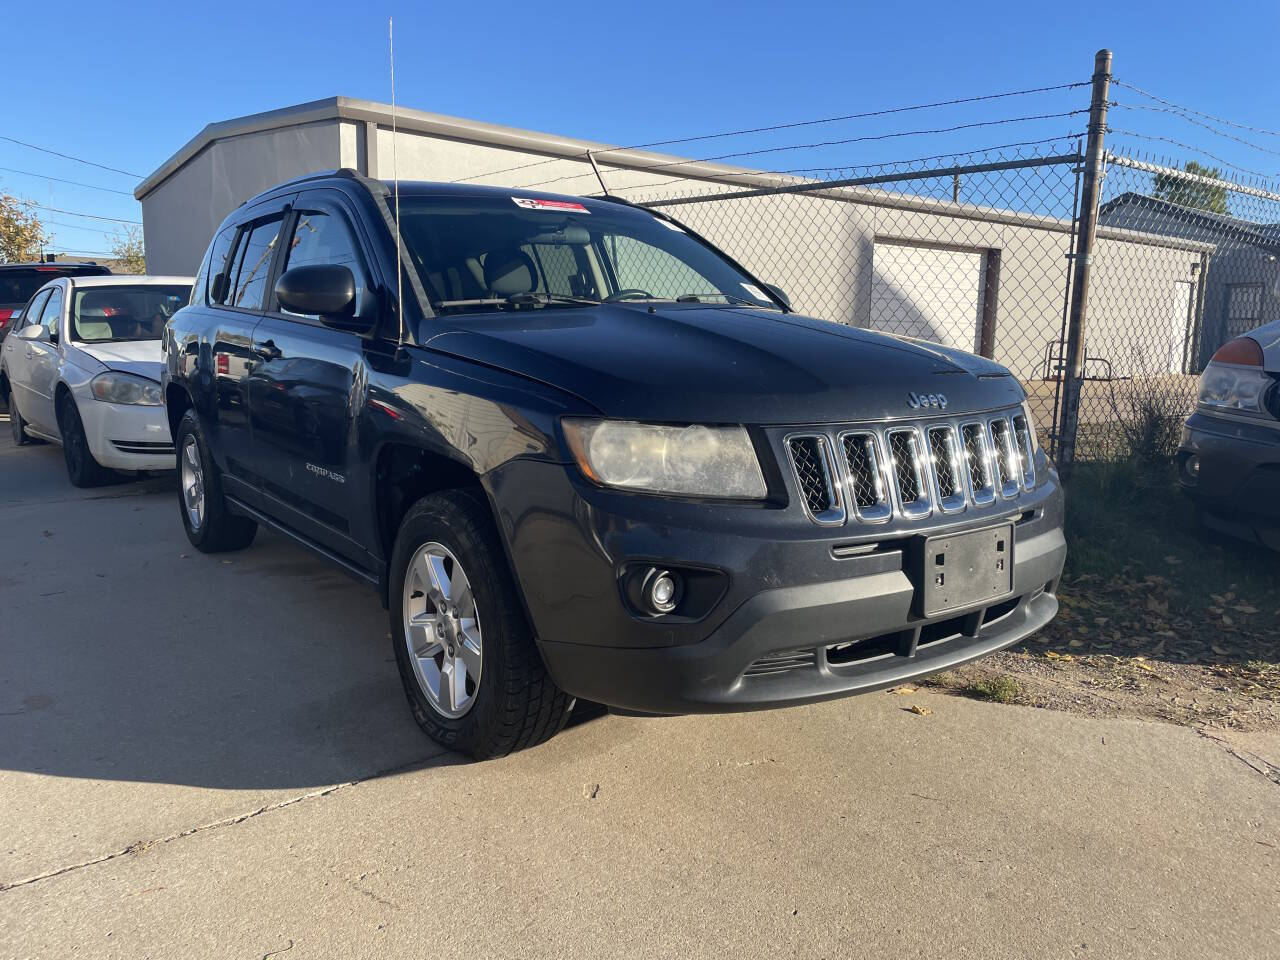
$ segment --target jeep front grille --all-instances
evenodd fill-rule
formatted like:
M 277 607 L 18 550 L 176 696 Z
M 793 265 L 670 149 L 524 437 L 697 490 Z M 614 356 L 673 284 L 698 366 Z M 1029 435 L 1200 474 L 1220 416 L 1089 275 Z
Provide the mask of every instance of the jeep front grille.
M 875 433 L 866 432 L 849 432 L 840 437 L 849 477 L 849 489 L 852 505 L 860 519 L 867 521 L 879 521 L 889 519 L 892 509 L 883 467 L 884 462 Z
M 980 420 L 935 418 L 918 424 L 895 424 L 884 429 L 861 427 L 830 434 L 820 429 L 786 435 L 784 443 L 806 514 L 818 524 L 840 524 L 851 518 L 866 522 L 884 521 L 895 515 L 910 520 L 924 519 L 937 511 L 949 514 L 990 504 L 998 499 L 1011 500 L 1035 486 L 1033 439 L 1023 413 L 1013 411 Z
M 831 457 L 827 438 L 820 434 L 789 436 L 786 445 L 808 515 L 817 523 L 828 524 L 844 522 L 843 502 L 836 480 L 838 476 Z

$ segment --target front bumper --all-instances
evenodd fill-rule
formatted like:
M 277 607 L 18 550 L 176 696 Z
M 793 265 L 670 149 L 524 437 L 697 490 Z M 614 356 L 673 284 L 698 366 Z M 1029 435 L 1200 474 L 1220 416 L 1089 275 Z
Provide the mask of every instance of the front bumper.
M 491 475 L 491 489 L 544 660 L 556 684 L 573 695 L 633 711 L 662 714 L 748 710 L 822 700 L 884 687 L 968 661 L 1019 641 L 1049 621 L 1057 611 L 1056 590 L 1067 552 L 1062 530 L 1062 492 L 1052 471 L 1045 469 L 1040 486 L 1013 502 L 902 526 L 826 530 L 768 506 L 695 503 L 603 491 L 577 483 L 562 465 L 517 460 Z M 999 602 L 950 610 L 945 617 L 918 616 L 919 573 L 913 570 L 912 555 L 925 536 L 974 529 L 1014 521 L 1013 593 Z M 636 612 L 625 594 L 628 570 L 651 565 L 699 573 L 711 581 L 696 617 L 648 617 Z
M 1255 423 L 1209 415 L 1198 411 L 1187 421 L 1177 459 L 1179 480 L 1183 491 L 1202 508 L 1205 525 L 1224 533 L 1280 549 L 1280 427 L 1273 423 Z M 1193 461 L 1199 467 L 1194 473 L 1188 468 Z
M 88 395 L 76 394 L 76 400 L 90 450 L 98 463 L 107 468 L 128 471 L 159 471 L 175 469 L 176 461 L 164 407 L 117 404 L 99 401 Z

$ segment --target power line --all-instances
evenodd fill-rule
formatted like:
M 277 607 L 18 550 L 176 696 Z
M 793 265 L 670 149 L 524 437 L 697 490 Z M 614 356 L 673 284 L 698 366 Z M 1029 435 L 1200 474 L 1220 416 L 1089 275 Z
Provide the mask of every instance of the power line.
M 1123 80 L 1112 78 L 1111 82 L 1115 85 L 1129 90 L 1167 107 L 1190 114 L 1198 116 L 1211 121 L 1251 132 L 1280 137 L 1280 131 L 1252 126 L 1212 115 L 1159 97 Z
M 41 179 L 113 193 L 133 197 L 132 191 L 119 190 L 102 186 L 54 177 L 44 174 L 4 167 L 0 167 L 0 171 L 34 177 Z
M 21 203 L 51 212 L 91 219 L 136 225 L 141 226 L 141 221 L 85 213 L 53 207 L 27 200 L 20 200 Z
M 752 128 L 608 148 L 605 152 L 643 149 L 760 133 L 910 112 L 941 107 L 974 103 L 1018 96 L 1071 89 L 1091 85 L 1087 82 L 1073 82 L 992 94 L 967 97 L 818 119 L 792 122 Z M 540 166 L 577 157 L 555 157 L 465 177 L 452 181 L 457 183 Z
M 64 153 L 6 136 L 0 134 L 0 139 L 9 142 L 38 151 L 112 172 L 118 173 L 138 179 L 142 179 L 141 175 Z
M 699 163 L 703 163 L 798 150 L 879 141 L 903 137 L 940 134 L 1023 122 L 1065 118 L 1088 113 L 1087 108 L 1059 113 L 1032 115 L 955 125 L 947 127 L 898 132 L 841 139 L 758 149 L 695 159 L 690 159 L 639 167 L 627 167 L 634 172 L 648 172 Z M 593 174 L 575 174 L 522 185 L 525 189 L 585 177 Z
M 73 229 L 105 235 L 105 232 L 102 227 L 90 225 L 68 223 L 56 220 L 42 220 L 42 224 L 48 226 L 57 226 L 65 228 Z

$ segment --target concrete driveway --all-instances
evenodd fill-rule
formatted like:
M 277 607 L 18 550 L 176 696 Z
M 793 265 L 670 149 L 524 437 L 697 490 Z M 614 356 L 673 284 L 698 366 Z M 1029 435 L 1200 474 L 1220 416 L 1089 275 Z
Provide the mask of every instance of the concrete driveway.
M 57 447 L 14 448 L 0 426 L 0 957 L 593 957 L 1280 957 L 1280 788 L 1254 753 L 1280 764 L 1280 743 L 1263 739 L 1238 752 L 1186 728 L 1074 716 L 923 694 L 907 698 L 882 694 L 774 713 L 651 720 L 589 714 L 549 744 L 505 760 L 473 765 L 439 751 L 416 730 L 403 701 L 382 609 L 372 592 L 273 535 L 240 554 L 208 558 L 187 546 L 172 489 L 153 481 L 79 492 L 68 484 Z

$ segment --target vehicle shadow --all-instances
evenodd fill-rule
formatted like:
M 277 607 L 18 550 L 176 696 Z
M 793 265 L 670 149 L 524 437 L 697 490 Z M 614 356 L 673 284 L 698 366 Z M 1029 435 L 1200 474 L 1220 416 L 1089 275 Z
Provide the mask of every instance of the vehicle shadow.
M 254 546 L 235 554 L 203 555 L 189 546 L 179 524 L 171 483 L 160 482 L 161 491 L 90 500 L 7 502 L 0 517 L 11 537 L 0 582 L 0 769 L 64 777 L 179 784 L 226 789 L 311 787 L 366 778 L 405 767 L 460 762 L 422 734 L 410 715 L 390 644 L 387 615 L 374 591 L 279 536 L 260 531 Z M 52 457 L 9 458 L 53 471 Z M 64 476 L 43 484 L 37 476 L 24 482 L 43 491 L 66 483 Z

